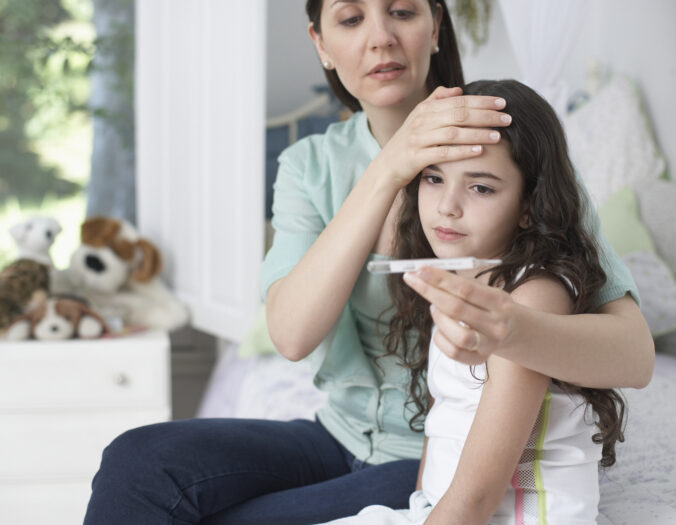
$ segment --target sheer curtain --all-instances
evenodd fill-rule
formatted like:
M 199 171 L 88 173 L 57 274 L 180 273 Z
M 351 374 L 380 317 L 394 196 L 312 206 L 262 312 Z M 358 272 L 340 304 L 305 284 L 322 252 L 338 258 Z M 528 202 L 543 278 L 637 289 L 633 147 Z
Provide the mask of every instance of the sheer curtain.
M 500 0 L 501 9 L 511 44 L 522 73 L 522 80 L 546 98 L 560 116 L 564 114 L 569 94 L 567 84 L 561 77 L 567 56 L 576 37 L 586 8 L 586 2 L 582 0 Z

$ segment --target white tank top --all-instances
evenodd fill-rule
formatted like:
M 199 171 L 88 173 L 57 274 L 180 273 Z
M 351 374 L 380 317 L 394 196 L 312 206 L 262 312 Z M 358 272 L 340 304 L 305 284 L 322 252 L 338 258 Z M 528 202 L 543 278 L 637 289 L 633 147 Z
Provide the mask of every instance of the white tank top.
M 587 409 L 582 398 L 564 393 L 555 384 L 550 384 L 535 425 L 504 498 L 490 521 L 491 525 L 536 524 L 595 525 L 599 498 L 598 463 L 602 454 L 602 446 L 592 442 L 592 435 L 598 432 L 591 409 Z M 435 402 L 426 419 L 425 430 L 428 441 L 422 488 L 427 499 L 435 506 L 450 485 L 480 400 L 486 369 L 485 365 L 475 367 L 474 378 L 469 367 L 446 357 L 432 341 L 430 346 L 427 383 Z

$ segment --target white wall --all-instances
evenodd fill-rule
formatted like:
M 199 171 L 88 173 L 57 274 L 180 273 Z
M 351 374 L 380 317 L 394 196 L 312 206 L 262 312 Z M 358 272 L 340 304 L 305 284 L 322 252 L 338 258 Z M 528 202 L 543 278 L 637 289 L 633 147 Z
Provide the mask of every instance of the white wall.
M 164 275 L 191 312 L 191 324 L 195 328 L 232 341 L 241 341 L 257 310 L 260 301 L 258 264 L 263 254 L 264 214 L 264 53 L 266 0 L 249 0 L 245 3 L 204 0 L 195 3 L 143 0 L 136 3 L 136 107 L 138 227 L 142 233 L 156 242 L 164 256 Z
M 312 86 L 326 83 L 322 69 L 307 31 L 308 21 L 305 11 L 305 0 L 267 0 L 267 65 L 266 116 L 273 117 L 281 115 L 299 107 L 313 98 Z
M 585 89 L 585 69 L 589 61 L 594 58 L 613 71 L 631 76 L 637 83 L 646 103 L 646 109 L 655 129 L 657 138 L 672 172 L 676 178 L 676 98 L 673 94 L 676 83 L 676 32 L 672 30 L 676 15 L 676 3 L 672 0 L 589 0 L 589 13 L 580 23 L 578 39 L 572 51 L 565 69 L 565 76 L 571 90 Z M 307 33 L 307 20 L 304 10 L 305 0 L 268 0 L 268 13 L 267 116 L 275 116 L 295 108 L 312 97 L 311 86 L 325 80 Z M 483 78 L 519 78 L 519 69 L 511 49 L 499 7 L 496 3 L 491 24 L 489 42 L 475 54 L 469 49 L 462 58 L 467 81 Z

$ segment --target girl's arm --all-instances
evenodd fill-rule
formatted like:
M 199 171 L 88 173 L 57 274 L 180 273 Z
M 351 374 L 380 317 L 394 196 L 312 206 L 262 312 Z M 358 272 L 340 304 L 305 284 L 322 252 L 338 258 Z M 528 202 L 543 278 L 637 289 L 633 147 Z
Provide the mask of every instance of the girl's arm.
M 551 379 L 494 354 L 487 360 L 488 379 L 483 388 L 481 399 L 451 484 L 446 492 L 430 514 L 425 524 L 430 525 L 442 524 L 485 525 L 498 507 L 509 485 L 534 425 Z M 570 313 L 572 304 L 563 285 L 553 279 L 544 277 L 528 281 L 513 292 L 514 300 L 530 307 L 562 314 Z
M 407 278 L 407 283 L 436 307 L 433 313 L 441 343 L 439 348 L 452 358 L 468 364 L 478 364 L 494 353 L 524 367 L 567 382 L 593 388 L 646 387 L 652 376 L 654 361 L 654 344 L 647 324 L 634 300 L 628 295 L 604 305 L 594 314 L 563 315 L 542 311 L 517 302 L 502 290 L 437 269 L 427 268 L 417 274 L 414 279 Z M 472 329 L 460 325 L 456 321 L 465 321 Z M 480 335 L 478 347 L 476 335 L 473 329 Z
M 362 175 L 336 214 L 291 271 L 269 287 L 266 300 L 266 315 L 270 337 L 281 354 L 292 360 L 298 360 L 310 354 L 326 336 L 339 318 L 367 257 L 385 231 L 392 232 L 396 211 L 393 207 L 398 191 L 427 165 L 480 155 L 471 145 L 497 142 L 491 135 L 494 130 L 478 128 L 507 125 L 498 109 L 496 97 L 460 96 L 462 90 L 439 88 L 415 108 Z M 385 242 L 385 250 L 391 250 L 391 242 Z

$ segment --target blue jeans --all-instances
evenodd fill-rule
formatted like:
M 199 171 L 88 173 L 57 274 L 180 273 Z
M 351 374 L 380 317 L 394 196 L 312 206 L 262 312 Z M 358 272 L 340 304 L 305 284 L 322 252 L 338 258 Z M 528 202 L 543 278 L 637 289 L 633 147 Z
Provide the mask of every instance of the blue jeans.
M 302 420 L 286 422 L 237 419 L 195 419 L 156 424 L 131 430 L 118 437 L 104 450 L 100 469 L 92 482 L 92 493 L 85 519 L 85 525 L 147 525 L 164 524 L 243 525 L 288 524 L 299 525 L 321 522 L 354 514 L 367 505 L 380 504 L 395 508 L 407 508 L 409 494 L 415 490 L 419 460 L 402 460 L 375 466 L 358 461 L 317 422 Z

